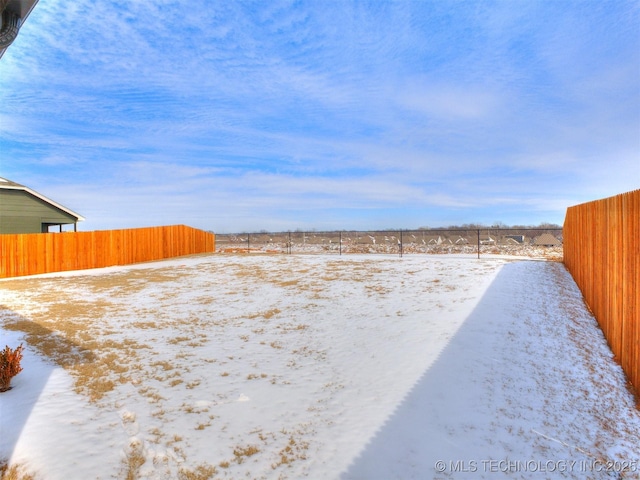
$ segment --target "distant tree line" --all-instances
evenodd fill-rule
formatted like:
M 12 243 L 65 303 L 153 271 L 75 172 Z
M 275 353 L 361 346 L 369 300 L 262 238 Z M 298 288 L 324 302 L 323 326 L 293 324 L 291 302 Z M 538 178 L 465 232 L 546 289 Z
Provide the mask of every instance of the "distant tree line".
M 564 228 L 561 225 L 544 222 L 537 225 L 514 225 L 510 226 L 501 222 L 496 222 L 490 225 L 473 223 L 458 225 L 451 225 L 447 227 L 439 227 L 433 228 L 425 226 L 420 227 L 416 230 L 430 230 L 434 229 L 439 230 L 449 229 L 454 230 L 472 230 L 492 228 L 497 229 L 525 229 L 548 230 L 555 230 Z
M 437 231 L 456 230 L 465 231 L 492 229 L 502 229 L 515 231 L 520 230 L 536 230 L 541 232 L 563 230 L 561 225 L 545 222 L 535 225 L 507 225 L 502 222 L 496 222 L 490 225 L 475 223 L 470 223 L 459 225 L 452 225 L 445 227 L 433 227 L 423 226 L 416 228 L 389 228 L 383 229 L 361 230 L 363 231 L 396 232 L 401 230 L 406 232 L 411 231 L 428 231 L 432 230 Z M 307 229 L 298 228 L 289 231 L 293 233 L 307 233 L 330 232 L 347 232 L 358 231 L 353 229 L 318 230 L 314 228 Z M 252 232 L 245 231 L 226 235 L 232 235 L 252 233 L 264 234 L 275 233 L 286 233 L 287 231 L 276 232 L 262 229 Z

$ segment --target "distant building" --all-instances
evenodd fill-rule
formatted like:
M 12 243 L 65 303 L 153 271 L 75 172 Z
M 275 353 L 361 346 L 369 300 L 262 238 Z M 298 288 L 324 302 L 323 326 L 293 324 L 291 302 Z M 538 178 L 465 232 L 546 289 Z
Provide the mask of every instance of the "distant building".
M 560 246 L 563 244 L 555 237 L 549 233 L 545 233 L 535 238 L 533 244 L 539 246 Z
M 496 244 L 496 239 L 495 239 L 489 234 L 488 234 L 485 236 L 480 237 L 480 243 L 483 245 L 492 245 Z
M 525 236 L 520 234 L 513 234 L 509 235 L 505 235 L 505 239 L 507 240 L 507 243 L 514 243 L 523 244 L 525 240 Z M 510 242 L 511 239 L 514 242 Z
M 0 0 L 0 14 L 1 18 L 0 27 L 0 59 L 6 50 L 13 42 L 16 38 L 21 27 L 27 17 L 33 9 L 38 0 Z
M 35 233 L 44 233 L 49 232 L 49 227 L 56 226 L 62 231 L 62 225 L 74 224 L 74 231 L 77 230 L 77 222 L 85 220 L 82 216 L 25 186 L 16 183 L 0 177 L 0 234 Z

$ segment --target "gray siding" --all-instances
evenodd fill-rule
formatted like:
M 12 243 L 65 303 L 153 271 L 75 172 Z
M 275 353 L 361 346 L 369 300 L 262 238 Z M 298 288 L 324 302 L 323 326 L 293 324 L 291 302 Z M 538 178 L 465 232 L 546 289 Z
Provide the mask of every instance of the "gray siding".
M 22 190 L 12 190 L 0 189 L 0 233 L 42 233 L 42 223 L 61 224 L 71 224 L 76 223 L 77 219 L 63 211 Z

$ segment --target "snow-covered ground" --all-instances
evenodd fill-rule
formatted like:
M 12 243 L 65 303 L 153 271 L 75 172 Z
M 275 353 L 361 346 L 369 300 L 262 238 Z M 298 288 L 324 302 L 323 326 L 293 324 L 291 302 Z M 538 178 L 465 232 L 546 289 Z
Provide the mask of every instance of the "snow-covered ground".
M 640 414 L 597 324 L 584 305 L 580 293 L 561 262 L 468 255 L 217 255 L 191 257 L 130 266 L 0 281 L 0 346 L 26 344 L 22 373 L 13 379 L 13 389 L 0 395 L 0 459 L 40 479 L 307 478 L 319 479 L 556 478 L 638 478 L 640 474 Z

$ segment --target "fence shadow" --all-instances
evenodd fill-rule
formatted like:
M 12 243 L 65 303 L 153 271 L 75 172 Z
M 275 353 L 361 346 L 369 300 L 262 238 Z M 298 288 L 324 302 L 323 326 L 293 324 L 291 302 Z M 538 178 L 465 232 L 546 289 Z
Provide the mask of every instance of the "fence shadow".
M 520 459 L 536 458 L 542 441 L 548 457 L 567 455 L 562 446 L 547 442 L 530 429 L 531 419 L 538 419 L 534 402 L 539 400 L 539 380 L 514 352 L 520 349 L 531 350 L 528 355 L 536 355 L 536 339 L 522 340 L 529 327 L 519 326 L 527 315 L 534 316 L 524 298 L 531 295 L 531 277 L 527 278 L 527 268 L 544 268 L 550 276 L 563 265 L 555 262 L 516 262 L 505 264 L 473 311 L 433 364 L 422 375 L 402 402 L 341 476 L 343 480 L 363 479 L 424 478 L 483 478 L 483 460 L 513 458 L 514 454 Z
M 78 363 L 91 363 L 95 356 L 90 352 L 53 331 L 16 313 L 0 304 L 0 328 L 2 348 L 6 344 L 13 348 L 22 343 L 25 347 L 21 364 L 23 370 L 11 380 L 11 390 L 0 394 L 0 465 L 10 461 L 24 429 L 40 397 L 46 388 L 52 374 L 59 366 L 51 358 L 46 356 L 46 352 L 65 352 L 63 363 L 67 365 Z

